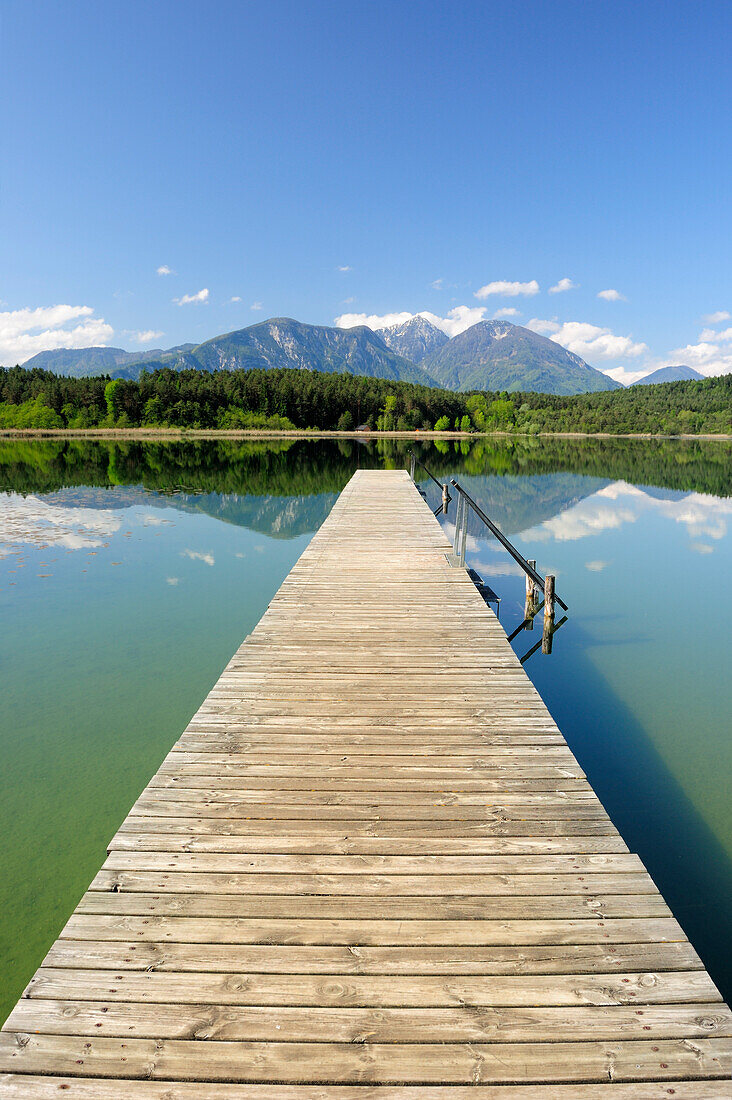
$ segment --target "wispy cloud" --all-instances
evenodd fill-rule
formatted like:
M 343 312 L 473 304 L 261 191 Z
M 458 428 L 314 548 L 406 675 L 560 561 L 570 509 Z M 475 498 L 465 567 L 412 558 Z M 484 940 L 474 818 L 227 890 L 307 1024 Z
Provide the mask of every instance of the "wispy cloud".
M 190 549 L 186 549 L 181 552 L 181 556 L 188 558 L 191 560 L 200 561 L 210 566 L 215 565 L 215 559 L 212 552 L 206 552 L 208 553 L 194 551 Z
M 148 343 L 159 339 L 164 336 L 164 332 L 152 330 L 145 330 L 143 331 L 139 331 L 133 334 L 133 338 L 137 343 L 142 344 Z
M 251 305 L 250 309 L 253 311 L 261 311 L 263 307 L 262 301 L 254 301 Z
M 701 319 L 708 324 L 717 324 L 732 319 L 732 315 L 727 310 L 720 310 L 706 315 Z
M 26 308 L 0 313 L 0 363 L 9 367 L 22 362 L 41 351 L 63 348 L 82 348 L 108 345 L 114 334 L 114 329 L 101 318 L 95 318 L 92 307 L 60 304 L 48 307 Z
M 520 316 L 520 311 L 513 307 L 505 307 L 497 310 L 493 315 L 493 319 L 497 319 Z
M 181 306 L 188 304 L 198 304 L 207 303 L 209 298 L 209 292 L 208 288 L 204 288 L 197 292 L 192 294 L 186 294 L 179 298 L 173 299 L 173 302 Z
M 437 290 L 441 290 L 443 287 L 444 278 L 438 278 L 431 282 L 430 285 L 431 288 Z
M 496 281 L 488 283 L 475 292 L 475 297 L 479 299 L 485 299 L 491 296 L 515 297 L 520 296 L 533 296 L 539 293 L 540 288 L 536 279 L 526 282 Z
M 562 293 L 577 288 L 578 284 L 574 283 L 570 278 L 566 277 L 559 280 L 554 286 L 550 287 L 548 292 L 552 294 Z
M 166 578 L 166 583 L 172 586 L 176 586 L 180 583 L 180 578 L 173 576 Z
M 228 300 L 229 304 L 231 304 L 240 303 L 242 300 L 241 296 L 235 295 Z
M 608 561 L 598 560 L 594 560 L 585 562 L 585 567 L 589 570 L 595 572 L 600 572 L 607 568 L 610 563 Z
M 336 268 L 339 272 L 344 273 L 350 272 L 353 268 L 349 265 L 340 265 Z
M 625 296 L 615 289 L 610 288 L 599 292 L 598 291 L 597 297 L 602 300 L 615 302 L 620 301 L 627 301 Z
M 167 276 L 173 274 L 172 269 L 166 265 L 162 265 L 157 268 L 156 272 L 158 276 Z

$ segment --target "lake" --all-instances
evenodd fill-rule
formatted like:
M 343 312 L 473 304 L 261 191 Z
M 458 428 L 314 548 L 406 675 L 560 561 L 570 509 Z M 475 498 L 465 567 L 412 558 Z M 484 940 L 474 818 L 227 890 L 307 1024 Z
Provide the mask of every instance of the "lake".
M 355 468 L 407 468 L 409 443 L 402 441 L 189 441 L 177 443 L 0 440 L 0 836 L 0 1019 L 4 1019 L 104 859 L 109 839 L 323 520 Z M 728 584 L 732 571 L 732 455 L 729 444 L 712 442 L 530 439 L 422 443 L 418 455 L 442 483 L 455 476 L 522 551 L 557 578 L 557 590 L 570 607 L 569 619 L 555 635 L 552 655 L 532 654 L 524 665 L 631 850 L 638 852 L 728 1001 L 732 999 L 732 759 Z M 473 517 L 469 526 L 468 561 L 501 596 L 500 619 L 509 633 L 523 620 L 524 580 L 519 567 Z M 515 637 L 514 648 L 522 658 L 541 636 L 538 626 Z M 439 489 L 418 474 L 432 508 L 440 503 Z M 451 534 L 455 504 L 441 520 Z

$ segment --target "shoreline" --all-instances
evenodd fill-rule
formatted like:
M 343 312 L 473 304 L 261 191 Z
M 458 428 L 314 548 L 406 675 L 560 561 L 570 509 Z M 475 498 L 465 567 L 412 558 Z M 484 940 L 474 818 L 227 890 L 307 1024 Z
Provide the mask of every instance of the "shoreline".
M 99 428 L 95 429 L 8 429 L 0 429 L 0 440 L 21 439 L 50 439 L 127 440 L 177 442 L 189 440 L 242 439 L 276 440 L 289 439 L 351 439 L 358 440 L 405 439 L 417 441 L 499 439 L 503 440 L 552 438 L 585 439 L 670 440 L 727 442 L 732 441 L 732 434 L 684 434 L 585 432 L 549 432 L 527 433 L 518 432 L 402 431 L 347 431 L 306 429 L 285 431 L 258 429 Z

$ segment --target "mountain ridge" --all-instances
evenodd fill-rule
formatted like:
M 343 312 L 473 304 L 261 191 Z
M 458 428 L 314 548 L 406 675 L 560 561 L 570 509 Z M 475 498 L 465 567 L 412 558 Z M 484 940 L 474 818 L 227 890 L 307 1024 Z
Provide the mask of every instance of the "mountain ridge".
M 622 388 L 619 384 L 555 342 L 527 328 L 504 321 L 481 321 L 452 338 L 448 344 L 423 360 L 422 365 L 443 387 L 461 391 L 482 390 L 517 392 L 543 392 L 566 396 L 581 392 L 593 392 Z
M 59 349 L 39 353 L 24 364 L 25 369 L 40 367 L 61 375 L 77 377 L 107 374 L 114 378 L 137 380 L 142 372 L 159 369 L 215 371 L 223 370 L 292 368 L 371 377 L 461 391 L 468 390 L 542 392 L 564 396 L 619 388 L 619 384 L 554 342 L 526 328 L 504 321 L 482 321 L 451 338 L 426 318 L 417 315 L 406 322 L 377 331 L 364 325 L 348 328 L 312 325 L 285 317 L 276 317 L 214 337 L 197 345 L 183 344 L 170 349 L 137 353 L 118 348 Z
M 418 314 L 406 321 L 375 331 L 391 349 L 419 364 L 428 356 L 449 342 L 450 337 L 425 317 Z
M 669 382 L 699 380 L 703 379 L 705 376 L 688 366 L 684 365 L 670 365 L 656 370 L 632 383 L 632 386 L 660 384 Z

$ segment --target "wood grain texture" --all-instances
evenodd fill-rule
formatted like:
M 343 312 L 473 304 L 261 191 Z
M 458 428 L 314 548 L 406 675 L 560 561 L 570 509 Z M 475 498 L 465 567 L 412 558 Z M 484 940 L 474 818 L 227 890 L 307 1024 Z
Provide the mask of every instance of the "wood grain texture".
M 113 1100 L 667 1100 L 732 1096 L 732 1016 L 638 857 L 627 849 L 465 570 L 449 567 L 444 534 L 405 472 L 360 471 L 350 480 L 327 519 L 121 826 L 101 868 L 0 1033 L 1 1100 Z

